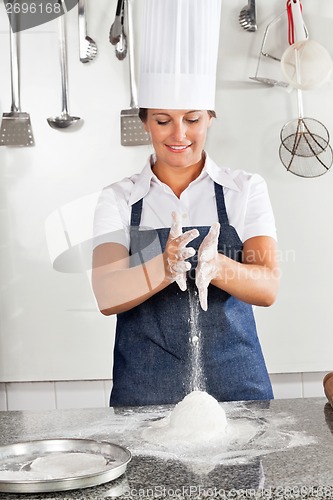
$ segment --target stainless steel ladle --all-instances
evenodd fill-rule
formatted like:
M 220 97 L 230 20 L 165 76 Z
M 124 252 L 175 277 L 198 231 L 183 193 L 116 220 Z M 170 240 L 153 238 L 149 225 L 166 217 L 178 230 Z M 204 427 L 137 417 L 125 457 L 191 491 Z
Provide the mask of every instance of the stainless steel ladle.
M 68 109 L 68 81 L 67 58 L 67 46 L 66 23 L 66 12 L 64 8 L 62 0 L 58 0 L 63 10 L 63 14 L 59 16 L 58 20 L 59 24 L 59 44 L 60 64 L 61 70 L 62 92 L 62 111 L 59 116 L 53 117 L 47 119 L 49 125 L 53 128 L 59 129 L 66 128 L 73 125 L 79 121 L 79 117 L 70 115 Z

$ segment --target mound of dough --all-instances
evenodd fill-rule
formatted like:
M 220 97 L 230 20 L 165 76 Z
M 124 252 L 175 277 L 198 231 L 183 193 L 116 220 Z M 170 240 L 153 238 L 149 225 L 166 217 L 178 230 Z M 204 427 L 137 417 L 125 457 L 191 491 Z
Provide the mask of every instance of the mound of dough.
M 61 478 L 66 477 L 74 477 L 97 473 L 105 469 L 106 461 L 102 455 L 98 455 L 91 453 L 74 452 L 72 453 L 53 453 L 46 456 L 36 458 L 31 465 L 31 470 L 38 473 L 43 474 L 47 477 Z
M 189 394 L 179 403 L 175 407 L 169 416 L 161 420 L 152 423 L 151 427 L 144 430 L 143 434 L 143 438 L 149 441 L 156 440 L 160 440 L 165 441 L 169 440 L 176 441 L 187 444 L 193 443 L 197 444 L 201 443 L 204 444 L 208 441 L 219 439 L 225 435 L 228 423 L 225 412 L 216 399 L 203 391 L 194 391 Z

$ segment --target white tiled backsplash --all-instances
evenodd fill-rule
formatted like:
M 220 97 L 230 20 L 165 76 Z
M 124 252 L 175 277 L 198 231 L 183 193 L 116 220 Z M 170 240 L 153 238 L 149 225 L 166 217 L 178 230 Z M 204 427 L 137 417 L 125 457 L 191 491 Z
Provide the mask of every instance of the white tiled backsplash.
M 16 382 L 0 383 L 0 411 L 13 410 L 41 410 L 98 407 L 107 407 L 109 403 L 109 397 L 112 384 L 112 380 L 85 380 L 83 381 L 30 382 Z M 322 380 L 327 372 L 317 372 L 313 373 L 271 374 L 271 378 L 274 394 L 276 399 L 311 397 L 320 397 L 324 396 Z

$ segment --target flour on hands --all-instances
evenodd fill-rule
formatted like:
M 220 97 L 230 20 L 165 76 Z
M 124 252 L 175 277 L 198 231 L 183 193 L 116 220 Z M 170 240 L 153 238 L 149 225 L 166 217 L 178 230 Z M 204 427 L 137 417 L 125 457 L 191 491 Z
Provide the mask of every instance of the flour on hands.
M 218 252 L 218 241 L 220 230 L 220 223 L 214 223 L 211 227 L 208 233 L 202 242 L 198 250 L 198 263 L 196 271 L 196 285 L 198 289 L 200 304 L 203 310 L 207 311 L 208 306 L 207 301 L 208 291 L 208 287 L 212 279 L 216 277 L 218 273 L 218 266 L 217 262 Z
M 172 280 L 176 282 L 181 290 L 184 291 L 187 289 L 186 274 L 191 268 L 191 264 L 186 260 L 195 254 L 194 248 L 185 246 L 191 241 L 199 235 L 199 232 L 195 229 L 182 233 L 182 222 L 181 215 L 176 212 L 172 212 L 172 221 L 169 238 L 168 251 L 170 255 L 167 258 L 167 262 L 170 275 L 171 273 Z

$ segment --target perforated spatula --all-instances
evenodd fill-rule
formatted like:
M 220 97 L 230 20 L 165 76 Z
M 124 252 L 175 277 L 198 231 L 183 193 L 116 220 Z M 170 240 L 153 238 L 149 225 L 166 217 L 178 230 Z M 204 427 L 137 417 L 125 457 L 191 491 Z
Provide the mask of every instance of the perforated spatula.
M 20 68 L 18 54 L 18 34 L 12 30 L 12 26 L 10 26 L 10 55 L 11 77 L 11 95 L 12 97 L 11 112 L 3 113 L 0 132 L 0 146 L 34 146 L 34 139 L 29 114 L 21 111 L 20 104 Z
M 131 97 L 130 104 L 130 108 L 122 110 L 120 115 L 121 121 L 121 144 L 124 146 L 130 146 L 147 145 L 151 143 L 149 135 L 145 130 L 142 122 L 139 117 L 139 108 L 137 102 L 137 90 L 135 78 L 134 52 L 133 43 L 133 32 L 132 9 L 132 0 L 125 0 L 125 5 L 127 8 L 128 36 L 128 50 L 130 81 L 130 91 Z

